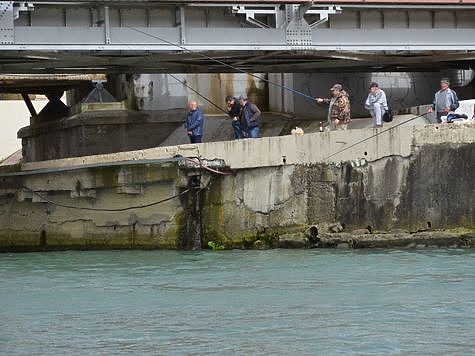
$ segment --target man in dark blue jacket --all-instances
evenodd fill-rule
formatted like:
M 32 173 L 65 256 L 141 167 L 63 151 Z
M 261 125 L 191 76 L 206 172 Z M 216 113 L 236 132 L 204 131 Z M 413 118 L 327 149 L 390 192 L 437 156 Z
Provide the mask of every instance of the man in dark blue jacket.
M 259 117 L 261 112 L 257 106 L 249 101 L 248 101 L 247 97 L 240 96 L 239 101 L 240 99 L 241 110 L 240 114 L 241 120 L 247 129 L 247 137 L 252 138 L 258 138 L 260 129 L 259 121 Z
M 239 100 L 231 96 L 226 96 L 225 101 L 226 99 L 226 108 L 229 116 L 232 120 L 232 126 L 234 130 L 234 138 L 237 139 L 246 138 L 246 133 L 239 119 L 241 107 Z
M 186 119 L 185 126 L 191 143 L 201 143 L 202 139 L 204 120 L 204 116 L 200 109 L 198 109 L 198 105 L 196 101 L 190 101 L 188 105 L 189 109 Z

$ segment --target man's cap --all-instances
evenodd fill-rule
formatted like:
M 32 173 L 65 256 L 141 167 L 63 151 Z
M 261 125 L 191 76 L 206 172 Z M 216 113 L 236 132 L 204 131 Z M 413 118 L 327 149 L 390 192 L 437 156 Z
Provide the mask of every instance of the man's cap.
M 343 89 L 342 85 L 337 83 L 338 84 L 334 84 L 330 89 L 330 91 L 337 90 L 341 91 Z
M 450 79 L 446 77 L 445 77 L 441 79 L 440 82 L 441 83 L 451 84 L 450 83 Z
M 375 82 L 371 82 L 369 88 L 371 88 L 375 87 L 379 88 L 379 87 L 378 83 Z

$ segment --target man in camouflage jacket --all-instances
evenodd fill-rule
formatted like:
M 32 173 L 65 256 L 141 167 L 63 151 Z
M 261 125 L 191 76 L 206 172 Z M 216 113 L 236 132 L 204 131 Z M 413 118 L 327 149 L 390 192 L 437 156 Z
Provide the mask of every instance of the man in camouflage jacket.
M 342 84 L 334 84 L 330 90 L 333 96 L 329 99 L 323 98 L 316 98 L 317 102 L 329 105 L 327 120 L 328 120 L 328 126 L 330 130 L 341 129 L 346 129 L 351 119 L 350 114 L 350 106 L 349 95 L 343 89 Z

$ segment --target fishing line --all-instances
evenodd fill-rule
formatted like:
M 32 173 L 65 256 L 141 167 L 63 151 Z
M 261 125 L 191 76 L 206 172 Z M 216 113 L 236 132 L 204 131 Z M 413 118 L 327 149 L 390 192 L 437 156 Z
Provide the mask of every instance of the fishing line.
M 227 115 L 229 113 L 222 108 L 209 99 L 187 84 L 186 85 L 186 81 L 182 81 L 173 75 L 168 73 L 166 74 L 170 76 L 178 82 L 192 91 L 205 100 L 219 110 Z
M 427 115 L 429 113 L 425 113 L 420 115 L 419 115 L 406 120 L 400 123 L 390 127 L 387 129 L 381 131 L 371 136 L 361 140 L 353 144 L 334 153 L 322 159 L 326 160 L 334 156 L 354 147 L 362 143 L 380 135 L 393 129 L 416 119 L 417 118 Z
M 189 89 L 209 103 L 219 110 L 227 115 L 228 115 L 228 112 L 205 96 L 192 87 L 187 84 L 186 81 L 182 81 L 172 74 L 168 73 L 165 74 L 171 77 L 184 86 Z M 130 48 L 131 47 L 119 39 L 114 38 L 114 40 L 116 40 L 121 43 Z M 128 28 L 135 29 L 131 27 L 130 27 Z
M 309 100 L 315 101 L 315 98 L 308 95 L 304 93 L 294 89 L 278 83 L 272 81 L 268 79 L 246 71 L 227 63 L 215 58 L 206 55 L 199 52 L 192 51 L 185 47 L 146 32 L 130 26 L 125 26 L 128 28 L 140 33 L 159 40 L 163 42 L 179 48 L 190 53 L 192 53 L 225 66 L 234 70 L 258 79 L 270 84 L 286 90 L 303 97 Z
M 232 69 L 245 74 L 263 81 L 301 96 L 314 102 L 315 98 L 308 95 L 304 93 L 289 87 L 277 83 L 270 80 L 251 73 L 247 72 L 232 65 L 217 59 L 198 52 L 193 51 L 185 47 L 169 41 L 162 38 L 158 36 L 154 35 L 130 26 L 125 26 L 137 32 L 145 35 L 159 40 L 163 42 L 181 49 L 187 52 L 195 54 L 201 57 L 215 62 Z M 326 160 L 334 156 L 358 145 L 393 129 L 416 119 L 423 116 L 427 115 L 427 112 L 404 121 L 391 127 L 366 138 L 355 143 L 324 158 Z

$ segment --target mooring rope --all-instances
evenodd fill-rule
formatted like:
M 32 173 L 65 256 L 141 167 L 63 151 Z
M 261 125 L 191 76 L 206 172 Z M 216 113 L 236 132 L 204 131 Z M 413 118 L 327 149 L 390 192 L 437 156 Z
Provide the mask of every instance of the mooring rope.
M 46 202 L 51 204 L 57 206 L 65 208 L 80 210 L 94 211 L 107 212 L 118 212 L 136 209 L 140 209 L 149 207 L 153 206 L 172 200 L 181 196 L 189 192 L 190 188 L 180 193 L 170 197 L 154 202 L 142 205 L 132 206 L 127 207 L 123 208 L 102 208 L 80 207 L 56 202 L 49 199 L 37 192 L 26 186 L 22 186 L 22 188 L 30 192 Z

